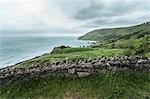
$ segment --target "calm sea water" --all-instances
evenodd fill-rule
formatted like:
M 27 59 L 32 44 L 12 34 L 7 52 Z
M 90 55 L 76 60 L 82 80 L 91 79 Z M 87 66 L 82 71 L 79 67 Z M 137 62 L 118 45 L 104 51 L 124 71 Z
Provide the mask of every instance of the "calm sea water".
M 32 58 L 36 56 L 41 55 L 45 53 L 51 52 L 52 49 L 57 46 L 66 45 L 73 47 L 86 46 L 90 44 L 86 41 L 77 40 L 77 37 L 18 37 L 14 38 L 14 37 L 12 38 L 0 38 L 0 68 L 17 63 L 24 60 Z

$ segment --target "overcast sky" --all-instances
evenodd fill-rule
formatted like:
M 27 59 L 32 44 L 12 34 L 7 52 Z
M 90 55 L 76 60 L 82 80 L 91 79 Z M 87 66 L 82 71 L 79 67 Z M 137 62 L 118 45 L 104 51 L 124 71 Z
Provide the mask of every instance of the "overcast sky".
M 87 32 L 94 29 L 99 28 L 113 27 L 124 26 L 128 26 L 141 23 L 148 21 L 150 21 L 150 0 L 0 0 L 0 33 L 2 37 L 6 36 L 53 36 L 72 35 L 77 36 L 82 35 Z

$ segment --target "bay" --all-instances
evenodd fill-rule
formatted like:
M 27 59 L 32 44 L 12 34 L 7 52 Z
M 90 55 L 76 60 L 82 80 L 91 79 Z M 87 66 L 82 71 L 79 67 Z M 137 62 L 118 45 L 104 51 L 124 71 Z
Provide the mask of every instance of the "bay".
M 41 55 L 45 53 L 50 53 L 54 47 L 64 45 L 73 47 L 88 46 L 90 41 L 87 41 L 77 40 L 77 37 L 16 37 L 8 38 L 4 37 L 3 39 L 1 36 L 0 41 L 0 68 L 2 68 L 25 60 L 33 58 L 33 57 Z

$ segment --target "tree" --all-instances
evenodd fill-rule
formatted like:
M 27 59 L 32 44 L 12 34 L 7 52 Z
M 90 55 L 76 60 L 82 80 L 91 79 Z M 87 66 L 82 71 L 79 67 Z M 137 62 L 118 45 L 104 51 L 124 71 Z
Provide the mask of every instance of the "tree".
M 142 53 L 150 51 L 150 35 L 145 35 L 144 37 L 140 39 L 135 42 L 134 47 L 135 54 L 142 54 Z

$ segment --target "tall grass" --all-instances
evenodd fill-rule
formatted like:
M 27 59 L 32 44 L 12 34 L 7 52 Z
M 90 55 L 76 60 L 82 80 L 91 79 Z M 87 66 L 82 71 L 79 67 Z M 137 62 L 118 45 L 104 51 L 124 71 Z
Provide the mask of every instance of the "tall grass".
M 35 99 L 57 99 L 66 98 L 70 99 L 75 98 L 92 99 L 103 98 L 107 99 L 108 98 L 112 99 L 116 98 L 121 99 L 125 99 L 132 98 L 132 99 L 136 98 L 141 99 L 147 96 L 150 96 L 150 80 L 149 73 L 139 72 L 119 72 L 106 71 L 105 73 L 101 73 L 82 78 L 80 78 L 73 76 L 69 77 L 69 78 L 57 76 L 50 76 L 42 78 L 36 78 L 27 80 L 13 83 L 6 86 L 1 86 L 0 93 L 1 99 L 5 98 L 8 99 Z

